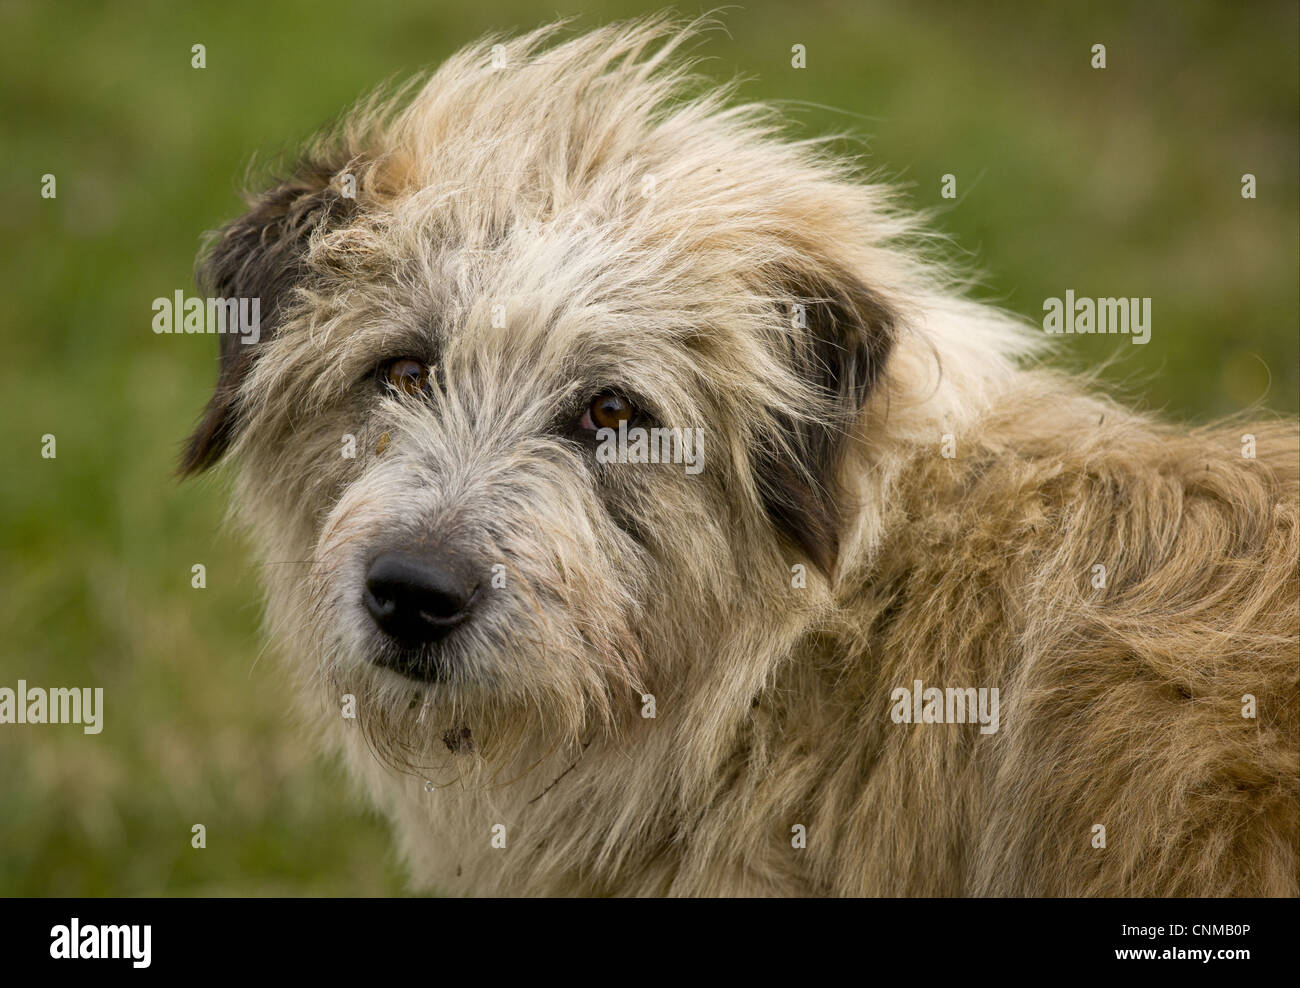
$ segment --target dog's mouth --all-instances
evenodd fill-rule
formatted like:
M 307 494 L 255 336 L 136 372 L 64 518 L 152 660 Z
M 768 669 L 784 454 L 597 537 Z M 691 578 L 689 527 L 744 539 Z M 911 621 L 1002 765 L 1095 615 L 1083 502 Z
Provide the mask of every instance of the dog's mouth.
M 450 668 L 445 656 L 431 648 L 413 649 L 389 646 L 377 650 L 371 659 L 374 664 L 395 672 L 413 681 L 428 684 L 446 683 L 450 678 Z

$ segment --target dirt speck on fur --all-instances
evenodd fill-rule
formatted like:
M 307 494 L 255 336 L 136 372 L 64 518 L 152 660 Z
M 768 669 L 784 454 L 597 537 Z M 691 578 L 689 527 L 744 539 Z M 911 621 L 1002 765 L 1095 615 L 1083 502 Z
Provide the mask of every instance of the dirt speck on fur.
M 459 728 L 452 728 L 445 731 L 442 737 L 444 743 L 451 752 L 471 752 L 475 750 L 471 730 L 463 726 Z

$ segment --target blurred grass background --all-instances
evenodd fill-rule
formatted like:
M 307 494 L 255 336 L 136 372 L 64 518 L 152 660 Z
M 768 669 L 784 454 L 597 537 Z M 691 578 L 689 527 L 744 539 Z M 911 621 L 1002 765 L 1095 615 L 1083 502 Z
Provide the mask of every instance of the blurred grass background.
M 223 532 L 221 477 L 178 486 L 171 477 L 176 453 L 215 379 L 215 340 L 151 333 L 151 299 L 188 288 L 199 235 L 239 211 L 237 191 L 253 153 L 262 161 L 293 145 L 381 80 L 430 66 L 481 32 L 529 28 L 557 14 L 579 14 L 578 29 L 653 8 L 608 0 L 541 7 L 508 0 L 387 3 L 24 3 L 0 1 L 0 133 L 5 181 L 0 186 L 0 376 L 6 407 L 0 422 L 0 685 L 104 686 L 104 732 L 90 737 L 74 726 L 0 726 L 0 895 L 390 894 L 404 890 L 384 825 L 352 798 L 340 770 L 309 751 L 289 715 L 275 661 L 259 659 L 257 575 L 243 547 Z M 1058 360 L 1084 367 L 1119 353 L 1107 376 L 1176 418 L 1198 422 L 1257 402 L 1287 415 L 1298 410 L 1298 15 L 1295 2 L 1047 5 L 823 2 L 732 7 L 702 51 L 718 78 L 745 75 L 744 96 L 787 100 L 800 131 L 852 130 L 868 140 L 872 164 L 903 183 L 914 206 L 943 208 L 938 224 L 985 275 L 984 295 L 1038 322 L 1043 298 L 1062 294 L 1152 296 L 1153 342 L 1137 347 L 1120 338 L 1063 337 Z M 942 174 L 957 176 L 959 200 L 939 198 Z M 1258 176 L 1258 200 L 1240 198 L 1242 173 Z M 58 459 L 39 457 L 42 434 L 57 435 Z M 208 589 L 190 589 L 193 563 L 207 565 Z M 1092 44 L 1107 45 L 1108 68 L 1089 68 Z M 207 850 L 190 849 L 192 824 L 207 826 Z M 43 174 L 57 176 L 58 199 L 39 197 Z M 207 68 L 190 68 L 192 44 L 207 45 Z M 807 45 L 807 69 L 790 68 L 794 43 Z

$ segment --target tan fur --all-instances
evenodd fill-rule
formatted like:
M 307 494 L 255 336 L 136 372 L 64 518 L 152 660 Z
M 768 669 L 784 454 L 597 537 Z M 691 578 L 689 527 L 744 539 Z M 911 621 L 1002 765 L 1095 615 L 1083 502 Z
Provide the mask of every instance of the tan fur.
M 220 385 L 185 462 L 193 471 L 230 449 L 239 466 L 235 513 L 266 562 L 271 634 L 299 675 L 315 721 L 393 822 L 416 886 L 479 894 L 878 895 L 1297 895 L 1300 826 L 1300 587 L 1297 583 L 1300 440 L 1294 421 L 1185 432 L 1124 409 L 1065 376 L 1032 367 L 1038 337 L 998 311 L 969 301 L 916 250 L 916 223 L 818 144 L 786 142 L 772 113 L 699 88 L 674 52 L 694 30 L 656 19 L 604 29 L 547 48 L 555 27 L 506 43 L 500 69 L 486 41 L 451 58 L 419 91 L 365 104 L 215 241 L 203 274 L 214 295 L 259 294 L 274 317 L 254 355 L 228 345 Z M 504 565 L 508 582 L 447 644 L 451 681 L 419 683 L 372 664 L 377 638 L 358 602 L 365 559 L 393 538 L 418 547 L 451 541 L 483 566 Z M 707 429 L 706 470 L 696 478 L 665 465 L 595 466 L 554 431 L 557 410 L 613 383 L 632 391 L 667 425 Z M 891 691 L 914 683 L 1001 690 L 1001 728 L 893 722 Z M 367 373 L 381 360 L 414 353 L 438 367 L 439 387 L 429 402 L 378 396 Z M 342 435 L 358 436 L 357 459 L 339 456 Z M 345 693 L 357 697 L 357 720 L 340 716 Z M 347 174 L 359 180 L 355 202 L 339 195 Z M 1242 457 L 1242 434 L 1256 436 L 1257 458 Z M 798 304 L 810 310 L 809 329 L 791 323 Z M 1256 697 L 1258 717 L 1242 717 L 1244 695 Z

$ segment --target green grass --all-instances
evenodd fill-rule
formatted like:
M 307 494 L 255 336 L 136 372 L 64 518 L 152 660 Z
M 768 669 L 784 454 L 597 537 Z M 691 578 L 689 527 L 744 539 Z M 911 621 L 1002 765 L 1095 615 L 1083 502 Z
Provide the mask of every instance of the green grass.
M 0 474 L 0 684 L 104 686 L 105 730 L 92 737 L 71 726 L 0 726 L 0 893 L 24 895 L 388 894 L 404 889 L 384 826 L 351 798 L 340 771 L 311 752 L 289 715 L 275 661 L 259 659 L 257 574 L 244 547 L 222 532 L 222 479 L 177 486 L 171 475 L 176 453 L 215 377 L 215 346 L 207 337 L 156 337 L 149 329 L 151 299 L 187 287 L 200 234 L 237 213 L 237 188 L 254 153 L 262 160 L 292 145 L 378 82 L 429 66 L 483 31 L 532 27 L 551 12 L 579 14 L 578 27 L 649 9 L 610 1 L 545 9 L 515 1 L 364 4 L 317 0 L 309 4 L 0 4 L 3 181 L 0 185 L 3 470 Z M 1043 298 L 1063 294 L 1152 296 L 1154 337 L 1145 348 L 1112 338 L 1066 338 L 1057 360 L 1078 367 L 1115 357 L 1106 376 L 1176 418 L 1199 422 L 1256 403 L 1292 415 L 1300 402 L 1298 372 L 1297 5 L 1185 3 L 1163 5 L 1094 4 L 1069 12 L 1038 4 L 751 4 L 724 14 L 727 30 L 704 43 L 708 73 L 745 76 L 744 96 L 786 100 L 801 133 L 849 130 L 862 140 L 845 145 L 906 187 L 912 205 L 940 210 L 937 225 L 982 273 L 982 294 L 1037 321 Z M 1258 175 L 1259 199 L 1240 198 L 1241 173 Z M 959 200 L 939 198 L 942 174 L 957 175 Z M 1090 69 L 1089 47 L 1106 43 L 1109 67 Z M 190 589 L 190 566 L 207 565 L 208 589 Z M 58 459 L 40 458 L 40 436 L 57 435 Z M 58 199 L 39 197 L 40 175 L 56 175 Z M 190 45 L 206 44 L 207 69 L 190 68 Z M 792 44 L 807 45 L 808 68 L 790 68 Z M 207 849 L 190 849 L 192 824 L 207 826 Z

